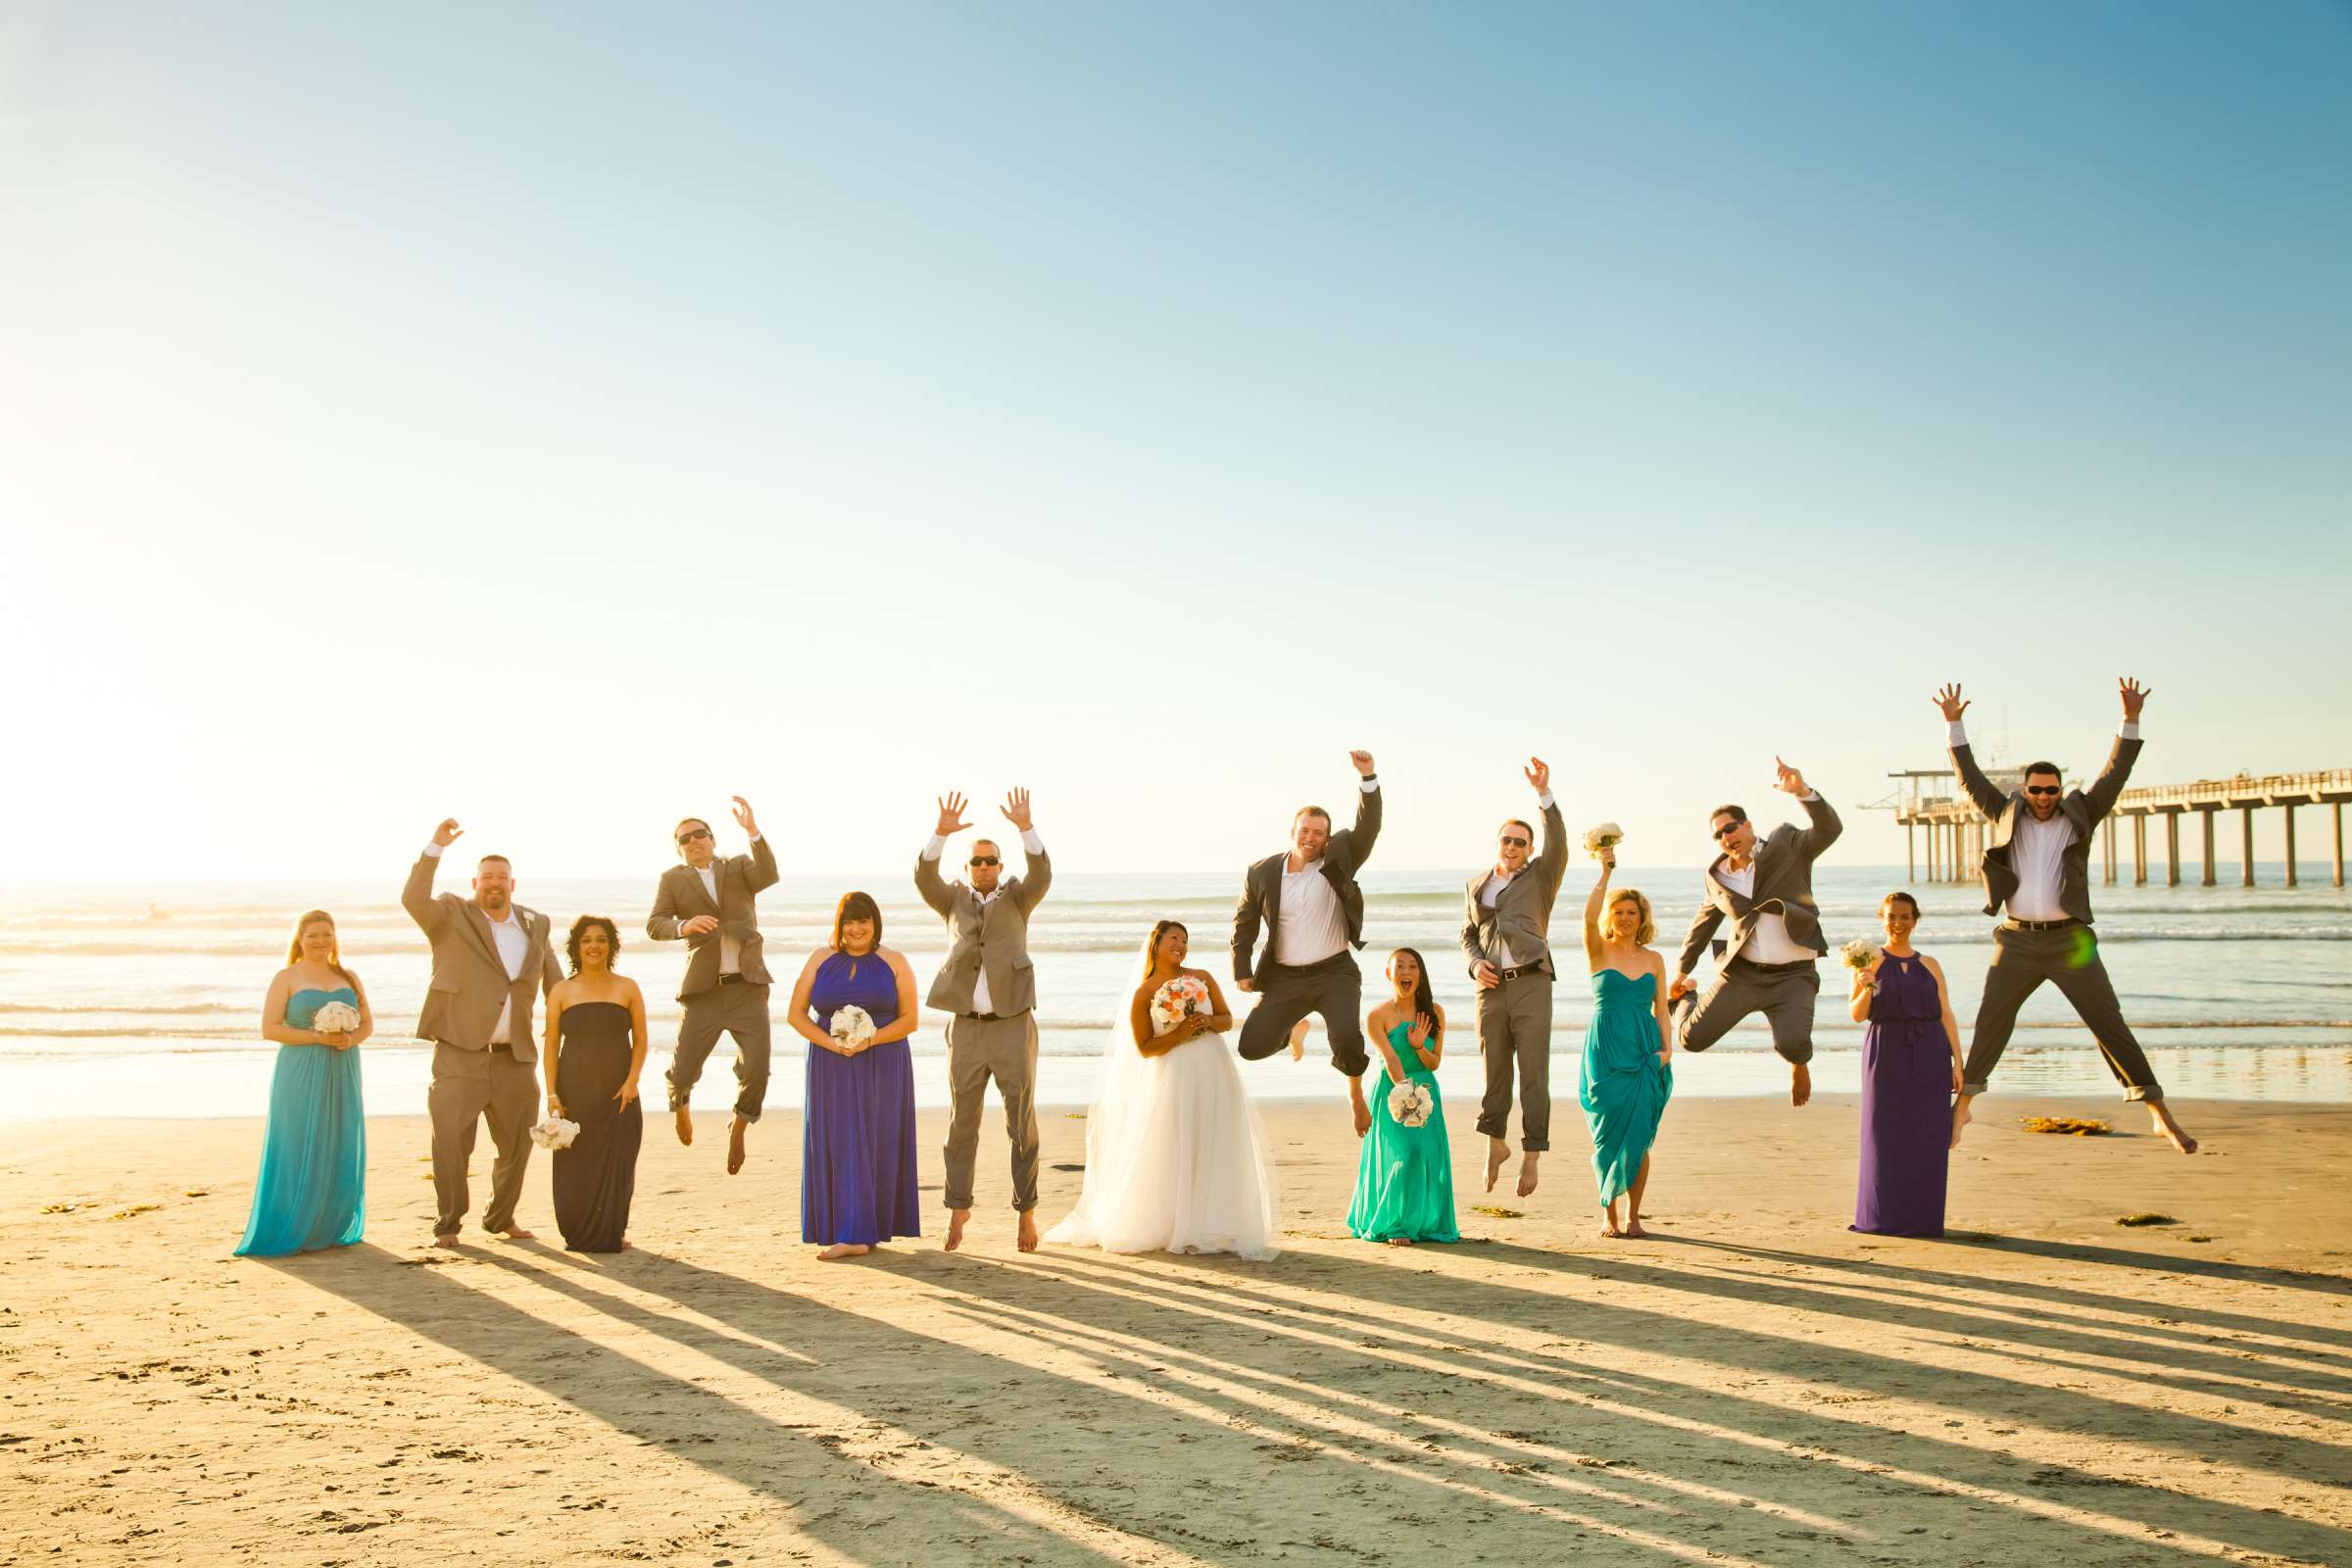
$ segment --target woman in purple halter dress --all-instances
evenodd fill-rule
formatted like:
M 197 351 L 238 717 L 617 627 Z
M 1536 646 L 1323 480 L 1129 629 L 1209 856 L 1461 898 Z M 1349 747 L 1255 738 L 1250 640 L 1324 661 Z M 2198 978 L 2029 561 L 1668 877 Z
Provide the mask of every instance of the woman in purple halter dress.
M 911 969 L 902 954 L 881 946 L 882 915 L 870 895 L 852 891 L 837 906 L 832 945 L 810 956 L 796 985 L 786 1021 L 809 1043 L 804 1122 L 803 1241 L 820 1245 L 820 1261 L 864 1254 L 893 1237 L 920 1235 L 910 1037 L 920 1021 Z M 838 1038 L 832 1033 L 846 1008 L 861 1008 L 872 1024 L 870 1039 Z
M 1952 1096 L 1959 1092 L 1963 1059 L 1957 1026 L 1940 964 L 1910 947 L 1909 938 L 1920 916 L 1917 902 L 1900 890 L 1884 899 L 1880 911 L 1886 942 L 1871 969 L 1856 972 L 1850 1013 L 1864 1023 L 1860 1162 L 1854 1231 L 1918 1238 L 1943 1236 Z

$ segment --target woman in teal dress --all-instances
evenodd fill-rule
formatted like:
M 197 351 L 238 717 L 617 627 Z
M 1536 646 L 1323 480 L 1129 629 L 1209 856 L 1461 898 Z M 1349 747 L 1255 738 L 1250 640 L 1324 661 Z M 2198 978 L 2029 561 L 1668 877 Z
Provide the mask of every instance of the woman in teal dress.
M 237 1255 L 280 1256 L 359 1242 L 363 1238 L 366 1136 L 358 1046 L 371 1034 L 372 1019 L 363 983 L 340 960 L 333 918 L 321 909 L 300 915 L 285 968 L 274 977 L 264 1003 L 261 1032 L 279 1044 L 260 1169 L 247 1230 L 235 1250 Z M 313 1027 L 326 1011 L 329 1029 Z
M 1361 1144 L 1357 1178 L 1347 1221 L 1351 1235 L 1402 1247 L 1418 1241 L 1458 1242 L 1450 1175 L 1450 1152 L 1435 1070 L 1442 1057 L 1445 1012 L 1435 1002 L 1421 956 L 1410 948 L 1393 952 L 1387 971 L 1394 995 L 1367 1014 L 1367 1033 L 1380 1052 L 1384 1067 L 1371 1098 L 1372 1124 Z M 1431 1101 L 1425 1123 L 1410 1127 L 1396 1120 L 1389 1102 L 1398 1083 L 1424 1087 Z
M 1582 932 L 1594 993 L 1594 1009 L 1586 1035 L 1578 1097 L 1588 1118 L 1593 1145 L 1592 1160 L 1607 1238 L 1639 1238 L 1645 1234 L 1641 1222 L 1641 1204 L 1651 1171 L 1651 1151 L 1671 1090 L 1672 1034 L 1666 1003 L 1667 984 L 1662 956 L 1646 945 L 1656 937 L 1650 905 L 1637 889 L 1608 890 L 1615 852 L 1600 850 L 1601 872 L 1587 902 Z M 1622 1224 L 1617 1214 L 1620 1199 L 1628 1205 Z

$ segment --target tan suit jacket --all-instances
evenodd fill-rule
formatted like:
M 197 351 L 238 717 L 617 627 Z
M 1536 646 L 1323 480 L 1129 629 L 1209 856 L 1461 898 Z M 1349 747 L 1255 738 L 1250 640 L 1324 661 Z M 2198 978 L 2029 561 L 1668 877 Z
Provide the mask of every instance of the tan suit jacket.
M 514 1060 L 527 1064 L 536 1062 L 535 999 L 564 978 L 562 966 L 552 950 L 550 917 L 515 904 L 509 916 L 522 924 L 528 943 L 519 977 L 510 981 L 487 915 L 471 901 L 450 893 L 434 894 L 431 887 L 442 857 L 420 855 L 402 891 L 402 905 L 427 937 L 432 953 L 431 980 L 416 1028 L 416 1036 L 463 1050 L 487 1051 L 502 1005 L 511 1004 L 510 1040 Z
M 1543 810 L 1542 849 L 1505 886 L 1491 908 L 1480 897 L 1494 869 L 1478 871 L 1467 883 L 1460 944 L 1471 974 L 1482 960 L 1501 967 L 1500 949 L 1506 942 L 1518 966 L 1535 965 L 1556 980 L 1547 930 L 1568 859 L 1564 817 L 1556 800 Z
M 925 1001 L 927 1005 L 960 1015 L 973 1009 L 977 980 L 985 963 L 992 1009 L 1000 1017 L 1017 1016 L 1035 1009 L 1034 971 L 1025 942 L 1029 915 L 1048 891 L 1052 878 L 1050 857 L 1028 853 L 1024 847 L 1025 875 L 1002 882 L 996 895 L 984 904 L 975 891 L 960 881 L 951 885 L 942 881 L 939 858 L 918 857 L 913 879 L 922 899 L 946 923 L 952 945 Z
M 772 982 L 763 960 L 763 939 L 758 927 L 756 896 L 780 879 L 775 858 L 764 836 L 752 842 L 752 854 L 714 859 L 711 868 L 720 893 L 715 906 L 696 869 L 681 862 L 663 871 L 647 924 L 648 935 L 656 941 L 681 940 L 681 923 L 700 915 L 716 916 L 720 928 L 684 938 L 691 954 L 677 999 L 681 1004 L 693 996 L 716 989 L 720 983 L 722 937 L 733 937 L 739 945 L 739 968 L 746 982 L 766 986 Z

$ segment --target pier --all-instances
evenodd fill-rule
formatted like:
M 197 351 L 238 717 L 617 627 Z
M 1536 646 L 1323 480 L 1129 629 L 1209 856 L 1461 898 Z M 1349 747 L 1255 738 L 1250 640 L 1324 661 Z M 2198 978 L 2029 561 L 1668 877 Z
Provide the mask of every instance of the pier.
M 2202 886 L 2215 886 L 2217 818 L 2226 810 L 2238 813 L 2240 885 L 2254 887 L 2254 813 L 2258 808 L 2283 811 L 2284 886 L 2297 887 L 2297 809 L 2306 806 L 2328 808 L 2332 884 L 2344 887 L 2344 805 L 2352 800 L 2352 767 L 2320 771 L 2254 775 L 2126 790 L 2100 827 L 2103 879 L 2110 886 L 2119 879 L 2118 821 L 2129 820 L 2133 884 L 2148 882 L 2150 819 L 2161 819 L 2165 850 L 2164 884 L 2177 887 L 2182 880 L 2181 821 L 2193 811 L 2199 818 Z M 1978 881 L 1981 857 L 1991 824 L 1958 789 L 1956 773 L 1948 767 L 1889 773 L 1900 784 L 1896 795 L 1868 808 L 1892 808 L 1905 829 L 1908 879 L 1920 881 L 1923 846 L 1927 882 Z M 1985 775 L 2006 794 L 2019 787 L 2020 769 L 1986 766 Z

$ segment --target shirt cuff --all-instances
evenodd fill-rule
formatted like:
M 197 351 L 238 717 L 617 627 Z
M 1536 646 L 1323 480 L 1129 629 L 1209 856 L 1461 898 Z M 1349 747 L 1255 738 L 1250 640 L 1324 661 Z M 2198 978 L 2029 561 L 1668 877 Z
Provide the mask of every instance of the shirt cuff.
M 1809 789 L 1797 799 L 1802 803 L 1818 802 L 1821 798 L 1817 789 Z
M 1954 748 L 1969 744 L 1963 722 L 1957 718 L 1947 722 L 1947 745 Z
M 1034 830 L 1023 830 L 1021 836 L 1022 845 L 1026 854 L 1033 856 L 1042 856 L 1046 854 L 1042 841 Z
M 1552 809 L 1555 804 L 1555 799 L 1552 793 L 1547 789 L 1540 793 L 1539 800 L 1540 809 L 1546 811 Z
M 440 858 L 445 848 L 437 843 L 428 841 L 423 851 L 425 857 L 431 858 Z
M 1377 793 L 1379 786 L 1376 774 L 1363 777 L 1360 784 L 1361 792 L 1365 794 Z
M 2119 738 L 2129 740 L 2136 740 L 2140 738 L 2140 726 L 2138 720 L 2128 719 L 2121 722 L 2118 732 Z
M 925 860 L 939 860 L 943 856 L 948 840 L 943 836 L 936 833 L 930 837 L 919 858 Z

